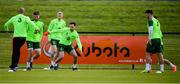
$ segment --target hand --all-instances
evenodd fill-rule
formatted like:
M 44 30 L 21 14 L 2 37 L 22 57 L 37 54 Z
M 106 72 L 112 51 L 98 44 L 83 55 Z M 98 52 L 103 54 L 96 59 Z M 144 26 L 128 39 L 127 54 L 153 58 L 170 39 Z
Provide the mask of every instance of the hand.
M 50 32 L 44 32 L 44 34 L 46 37 L 49 33 Z

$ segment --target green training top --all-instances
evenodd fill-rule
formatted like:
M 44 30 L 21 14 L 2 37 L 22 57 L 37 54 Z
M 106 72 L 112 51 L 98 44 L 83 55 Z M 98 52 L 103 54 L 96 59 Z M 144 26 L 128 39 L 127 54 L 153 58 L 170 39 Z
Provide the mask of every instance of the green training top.
M 9 20 L 5 23 L 4 27 L 8 32 L 9 30 L 10 23 L 11 24 L 15 25 L 14 26 L 14 33 L 13 37 L 27 37 L 27 29 L 28 25 L 32 25 L 33 27 L 33 28 L 37 29 L 38 27 L 31 21 L 29 17 L 22 14 L 17 14 L 19 15 L 14 16 Z
M 62 29 L 65 28 L 66 24 L 66 23 L 63 19 L 59 20 L 57 19 L 53 19 L 50 23 L 48 28 L 48 32 L 50 32 L 56 30 Z M 50 36 L 51 39 L 59 40 L 60 36 L 60 34 L 58 33 L 51 33 Z
M 61 38 L 58 39 L 60 39 L 59 44 L 70 45 L 72 45 L 73 41 L 76 40 L 76 42 L 78 46 L 78 47 L 82 53 L 82 45 L 80 40 L 79 35 L 76 30 L 72 31 L 71 30 L 71 29 L 67 27 L 67 28 L 62 29 L 58 30 L 51 31 L 50 34 L 53 33 L 60 33 L 61 34 Z
M 160 23 L 157 19 L 153 17 L 151 21 L 150 19 L 148 22 L 148 26 L 152 26 L 153 28 L 153 29 L 148 32 L 152 31 L 151 32 L 153 33 L 151 34 L 150 35 L 150 39 L 160 38 L 161 40 L 161 45 L 163 45 L 163 43 L 162 39 L 163 35 L 160 28 Z
M 27 36 L 26 40 L 29 41 L 36 42 L 40 42 L 42 38 L 43 35 L 44 23 L 40 21 L 33 21 L 33 23 L 37 26 L 38 26 L 39 29 L 40 27 L 39 32 L 36 32 L 36 31 L 33 27 L 32 25 L 28 25 Z
M 153 17 L 151 21 L 150 19 L 148 22 L 148 26 L 152 26 L 153 27 L 152 32 L 151 36 L 150 34 L 150 39 L 161 38 L 162 38 L 163 35 L 162 34 L 160 27 L 160 22 L 156 19 Z

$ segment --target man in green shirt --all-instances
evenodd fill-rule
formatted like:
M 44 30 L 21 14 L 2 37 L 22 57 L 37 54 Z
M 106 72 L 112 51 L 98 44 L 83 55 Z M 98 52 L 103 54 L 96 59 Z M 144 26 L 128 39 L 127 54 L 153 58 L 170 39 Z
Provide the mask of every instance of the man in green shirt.
M 38 29 L 38 27 L 31 21 L 29 17 L 24 15 L 25 11 L 25 9 L 23 8 L 19 8 L 18 11 L 19 14 L 15 16 L 14 16 L 9 20 L 5 23 L 4 28 L 7 30 L 9 30 L 9 27 L 12 23 L 14 26 L 14 33 L 13 38 L 14 36 L 13 41 L 13 45 L 12 56 L 11 60 L 12 58 L 11 65 L 8 67 L 10 68 L 8 72 L 13 72 L 17 70 L 18 66 L 19 59 L 20 55 L 20 49 L 25 42 L 26 41 L 27 33 L 27 27 L 28 25 L 32 25 L 37 31 Z
M 146 10 L 145 13 L 148 19 L 148 32 L 149 34 L 148 41 L 146 49 L 146 66 L 145 70 L 141 71 L 144 73 L 148 73 L 151 72 L 151 60 L 152 60 L 151 58 L 152 54 L 157 54 L 159 61 L 160 66 L 160 70 L 155 73 L 163 73 L 164 71 L 164 62 L 167 63 L 167 62 L 172 64 L 171 62 L 166 59 L 164 59 L 163 55 L 162 51 L 163 53 L 163 46 L 162 37 L 163 37 L 160 27 L 160 23 L 155 17 L 154 19 L 153 12 L 152 10 Z
M 49 69 L 50 69 L 54 68 L 52 66 L 54 58 L 56 58 L 57 55 L 58 57 L 58 50 L 57 46 L 58 48 L 58 44 L 60 40 L 61 39 L 59 39 L 61 35 L 58 33 L 51 33 L 49 37 L 50 39 L 51 45 L 50 49 L 51 55 L 51 63 L 49 67 Z M 54 31 L 55 30 L 59 30 L 65 28 L 66 24 L 66 23 L 63 19 L 63 12 L 59 11 L 58 13 L 57 11 L 57 18 L 52 20 L 50 23 L 48 28 L 48 32 Z
M 64 57 L 64 52 L 66 52 L 70 54 L 72 56 L 73 56 L 74 61 L 72 67 L 73 70 L 77 70 L 77 57 L 78 57 L 76 52 L 72 45 L 73 41 L 76 40 L 76 42 L 78 46 L 78 47 L 82 54 L 82 45 L 78 34 L 76 30 L 75 31 L 76 27 L 76 23 L 75 22 L 71 22 L 69 25 L 69 28 L 62 29 L 58 30 L 51 31 L 49 32 L 50 34 L 53 33 L 57 33 L 61 34 L 61 37 L 58 39 L 60 39 L 58 47 L 59 52 L 59 56 L 55 59 L 53 60 L 54 62 L 53 66 L 54 70 L 57 70 L 58 68 L 58 62 L 60 62 Z
M 34 18 L 32 21 L 35 25 L 36 23 L 36 27 L 37 25 L 39 29 L 40 27 L 39 32 L 35 32 L 37 31 L 32 27 L 34 26 L 28 25 L 27 36 L 26 41 L 28 49 L 28 54 L 27 65 L 25 71 L 28 71 L 32 69 L 32 64 L 34 59 L 37 59 L 40 55 L 41 51 L 40 47 L 40 43 L 43 35 L 44 23 L 40 21 L 39 20 L 40 16 L 39 11 L 35 11 L 33 14 Z M 35 54 L 33 56 L 33 50 L 35 50 Z

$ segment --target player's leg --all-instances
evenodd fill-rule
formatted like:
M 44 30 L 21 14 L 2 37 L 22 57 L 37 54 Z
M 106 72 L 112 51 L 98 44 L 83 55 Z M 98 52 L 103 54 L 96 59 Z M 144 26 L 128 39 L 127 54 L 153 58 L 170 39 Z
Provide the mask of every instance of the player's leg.
M 33 51 L 33 42 L 29 41 L 26 41 L 28 49 L 28 52 L 27 63 L 25 71 L 30 71 L 31 69 L 31 59 L 33 55 L 32 53 Z
M 35 53 L 31 59 L 31 63 L 32 62 L 36 59 L 39 58 L 40 54 L 41 54 L 40 43 L 38 42 L 34 42 L 34 44 L 33 48 L 35 49 Z
M 10 70 L 9 68 L 8 72 L 13 72 L 17 70 L 18 66 L 19 59 L 20 55 L 20 49 L 25 42 L 26 38 L 22 37 L 14 37 L 13 40 L 13 48 L 11 61 L 11 65 L 9 66 Z
M 52 66 L 56 63 L 54 61 L 56 56 L 58 52 L 57 46 L 59 42 L 58 40 L 51 39 L 50 44 L 51 42 L 50 50 L 51 56 L 50 57 L 51 63 L 48 68 L 44 68 L 44 70 L 53 70 L 54 68 L 54 66 Z
M 62 44 L 59 44 L 58 47 L 59 54 L 58 55 L 56 58 L 57 59 L 54 59 L 55 64 L 54 65 L 54 70 L 57 70 L 59 68 L 59 64 L 57 63 L 61 62 L 64 57 L 64 51 L 66 51 L 66 46 Z
M 39 48 L 37 49 L 35 49 L 35 53 L 32 58 L 31 61 L 32 62 L 36 59 L 38 59 L 40 57 L 41 53 L 41 49 Z
M 77 58 L 78 58 L 77 54 L 75 50 L 72 46 L 73 45 L 70 45 L 65 47 L 65 51 L 70 54 L 73 58 L 74 61 L 73 62 L 72 68 L 73 70 L 77 70 Z
M 145 70 L 141 72 L 143 73 L 147 73 L 151 72 L 151 53 L 147 52 L 146 53 L 146 61 Z
M 160 72 L 158 70 L 157 73 L 162 73 L 164 72 L 164 58 L 162 53 L 157 53 L 158 58 L 160 66 Z
M 51 63 L 50 67 L 52 70 L 54 63 L 55 65 L 55 59 L 58 55 L 58 48 L 59 40 L 55 40 L 53 39 L 52 38 L 51 43 L 52 47 L 51 45 L 52 50 Z
M 161 39 L 155 39 L 152 41 L 155 46 L 155 51 L 157 54 L 160 66 L 160 71 L 155 72 L 157 73 L 163 73 L 164 71 L 164 57 L 162 51 L 163 51 L 163 47 L 161 45 Z
M 169 59 L 164 59 L 164 63 L 170 66 L 171 66 L 173 72 L 176 72 L 177 70 L 176 64 L 175 66 L 171 61 L 167 60 Z
M 145 70 L 142 71 L 142 73 L 147 73 L 151 72 L 151 56 L 154 49 L 154 46 L 152 44 L 148 43 L 147 42 L 146 51 L 146 58 L 145 56 L 146 59 Z
M 72 67 L 73 70 L 77 70 L 77 61 L 78 57 L 76 51 L 74 49 L 70 51 L 70 54 L 73 58 L 74 59 Z
M 54 66 L 54 70 L 57 70 L 59 68 L 59 64 L 58 63 L 62 61 L 64 57 L 64 51 L 59 51 L 59 53 L 56 59 L 54 60 L 55 64 L 52 66 Z
M 170 60 L 169 62 L 169 60 L 164 58 L 164 64 L 166 64 L 170 66 L 173 72 L 176 72 L 177 70 L 176 64 L 175 66 Z M 161 47 L 163 51 L 164 49 L 163 45 L 162 44 Z M 162 40 L 161 39 L 161 41 L 162 41 Z
M 39 42 L 33 42 L 33 48 L 35 52 L 35 54 L 31 56 L 30 61 L 30 65 L 29 65 L 32 70 L 33 61 L 38 58 L 39 58 L 41 53 L 40 44 Z

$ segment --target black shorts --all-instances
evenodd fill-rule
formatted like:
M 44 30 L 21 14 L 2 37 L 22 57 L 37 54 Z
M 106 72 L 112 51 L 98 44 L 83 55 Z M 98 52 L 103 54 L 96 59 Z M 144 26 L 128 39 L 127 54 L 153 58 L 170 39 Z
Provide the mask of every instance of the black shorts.
M 40 47 L 40 42 L 38 42 L 26 41 L 27 45 L 28 48 L 39 49 Z
M 161 39 L 159 38 L 155 39 L 151 39 L 151 45 L 149 42 L 147 43 L 146 52 L 153 53 L 159 53 L 163 52 L 163 45 L 161 45 Z
M 59 40 L 53 39 L 50 40 L 51 45 L 55 45 L 58 46 L 59 42 Z
M 59 51 L 64 51 L 68 53 L 70 53 L 74 48 L 73 49 L 72 45 L 68 45 L 60 44 L 58 46 Z

